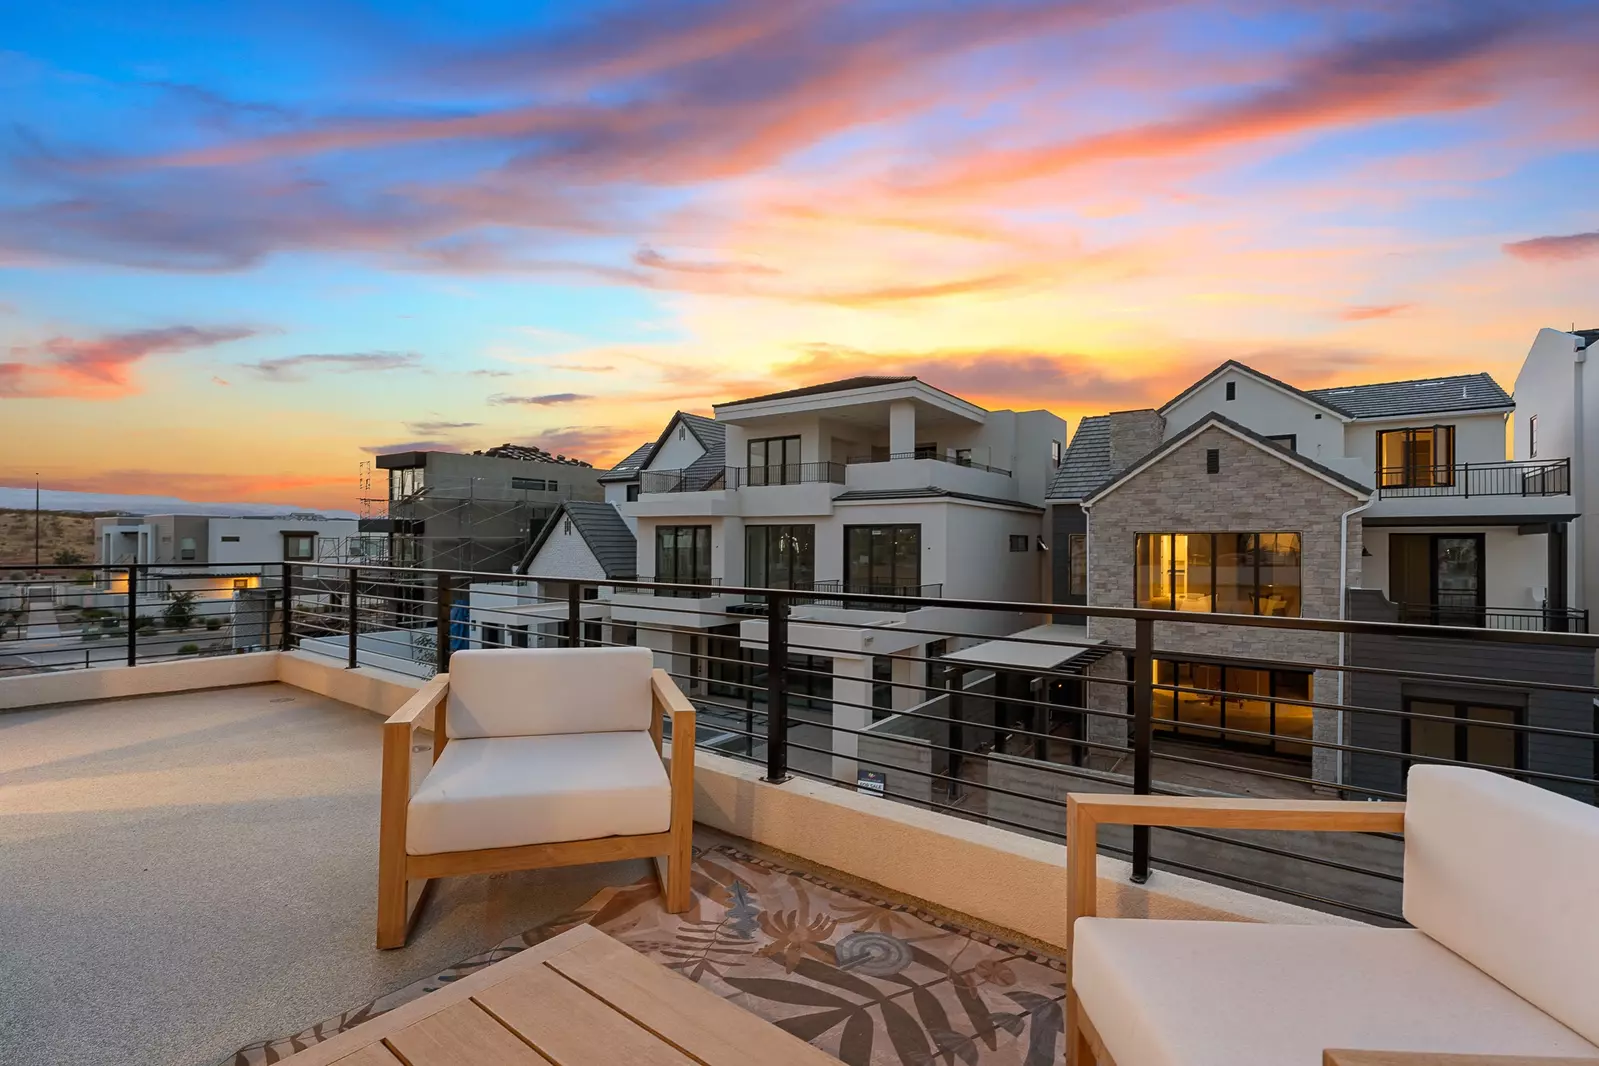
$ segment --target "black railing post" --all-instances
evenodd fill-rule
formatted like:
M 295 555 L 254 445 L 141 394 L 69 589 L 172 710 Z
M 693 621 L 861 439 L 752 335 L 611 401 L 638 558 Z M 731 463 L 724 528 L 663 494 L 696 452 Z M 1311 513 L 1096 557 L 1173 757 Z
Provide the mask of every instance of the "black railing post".
M 1150 795 L 1152 786 L 1152 705 L 1154 665 L 1153 654 L 1153 620 L 1142 618 L 1135 620 L 1133 701 L 1134 755 L 1134 795 Z M 1149 875 L 1150 851 L 1149 826 L 1137 826 L 1133 832 L 1133 865 L 1132 880 L 1136 883 L 1145 883 Z
M 767 671 L 768 675 L 766 728 L 767 766 L 765 781 L 776 784 L 788 780 L 787 719 L 788 597 L 772 590 L 767 596 L 768 618 Z
M 451 579 L 449 573 L 438 573 L 436 583 L 436 610 L 435 614 L 436 668 L 437 673 L 447 673 L 451 648 Z
M 281 627 L 280 650 L 287 651 L 291 649 L 293 588 L 292 587 L 292 564 L 286 561 L 281 564 L 283 604 L 281 614 Z
M 354 669 L 358 667 L 358 641 L 359 629 L 358 606 L 358 567 L 352 566 L 349 571 L 347 588 L 348 606 L 348 621 L 349 629 L 347 655 L 347 668 Z
M 574 581 L 568 583 L 568 644 L 568 648 L 577 648 L 583 646 L 580 636 L 581 616 L 581 586 L 578 582 Z
M 131 667 L 137 665 L 137 606 L 138 584 L 138 566 L 135 564 L 128 567 L 127 593 L 127 665 Z
M 1470 475 L 1470 463 L 1468 462 L 1463 464 L 1464 496 L 1468 498 L 1471 496 Z

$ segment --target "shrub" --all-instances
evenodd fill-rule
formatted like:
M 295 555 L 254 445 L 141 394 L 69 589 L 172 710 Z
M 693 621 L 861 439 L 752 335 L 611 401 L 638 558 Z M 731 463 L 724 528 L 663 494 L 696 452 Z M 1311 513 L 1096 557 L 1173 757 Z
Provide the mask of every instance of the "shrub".
M 178 650 L 178 655 L 198 655 L 200 651 L 199 645 L 192 643 L 188 643 L 181 646 Z
M 186 629 L 194 623 L 194 607 L 195 593 L 187 591 L 174 593 L 172 601 L 162 610 L 163 618 L 169 627 L 180 630 Z
M 56 566 L 75 566 L 83 564 L 85 560 L 83 555 L 75 550 L 63 548 L 55 552 L 53 558 Z
M 82 617 L 88 620 L 108 618 L 112 613 L 106 609 L 95 607 L 88 607 L 83 610 Z
M 77 585 L 92 585 L 94 579 L 92 574 L 87 571 L 82 571 L 73 576 L 73 583 Z
M 211 631 L 215 631 L 220 629 L 222 625 L 222 619 L 213 617 L 205 620 L 205 628 Z
M 152 616 L 144 615 L 138 615 L 135 621 L 135 628 L 141 631 L 146 631 L 156 629 L 156 621 Z

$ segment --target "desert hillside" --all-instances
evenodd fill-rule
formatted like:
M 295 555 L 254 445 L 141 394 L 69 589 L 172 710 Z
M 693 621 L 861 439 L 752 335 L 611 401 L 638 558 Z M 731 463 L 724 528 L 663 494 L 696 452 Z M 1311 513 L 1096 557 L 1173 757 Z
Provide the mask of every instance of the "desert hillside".
M 95 516 L 90 514 L 44 511 L 41 516 L 40 529 L 41 558 L 47 566 L 54 563 L 59 552 L 73 552 L 83 562 L 93 562 L 95 553 L 93 525 Z M 33 510 L 0 509 L 0 564 L 32 564 L 34 560 L 35 518 Z

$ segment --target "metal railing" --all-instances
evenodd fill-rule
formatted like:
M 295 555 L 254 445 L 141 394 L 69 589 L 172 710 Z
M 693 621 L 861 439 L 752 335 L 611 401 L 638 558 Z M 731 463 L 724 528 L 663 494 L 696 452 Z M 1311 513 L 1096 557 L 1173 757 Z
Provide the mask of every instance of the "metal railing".
M 1379 468 L 1376 472 L 1379 496 L 1385 498 L 1452 496 L 1538 496 L 1567 495 L 1571 492 L 1569 459 L 1436 465 L 1415 465 Z
M 1450 763 L 1493 770 L 1591 804 L 1599 798 L 1594 666 L 1599 638 L 1584 634 L 884 595 L 838 588 L 826 598 L 849 607 L 951 608 L 929 619 L 862 622 L 807 610 L 817 591 L 720 586 L 718 591 L 762 605 L 729 631 L 719 610 L 710 630 L 705 606 L 669 594 L 701 585 L 274 562 L 259 567 L 259 586 L 230 594 L 228 630 L 241 631 L 266 607 L 265 640 L 230 640 L 232 650 L 269 646 L 424 678 L 447 668 L 451 654 L 467 648 L 647 645 L 700 710 L 696 744 L 710 753 L 758 764 L 773 788 L 798 775 L 1048 840 L 1064 841 L 1066 797 L 1074 791 L 1363 799 L 1403 799 L 1408 767 Z M 1402 841 L 1384 834 L 1255 834 L 1143 829 L 1102 833 L 1102 850 L 1129 860 L 1128 876 L 1140 881 L 1159 868 L 1362 919 L 1398 923 Z M 61 625 L 84 610 L 74 588 L 115 597 L 147 614 L 146 591 L 179 567 L 81 567 L 35 578 L 0 570 L 0 613 L 27 614 L 26 626 Z M 0 668 L 42 670 L 141 662 L 181 655 L 183 633 L 156 622 L 119 633 L 115 656 L 89 656 L 80 633 L 56 662 L 16 663 L 18 650 L 39 642 L 14 627 L 0 641 Z M 666 593 L 637 615 L 624 599 L 599 599 L 605 589 Z
M 1532 631 L 1589 633 L 1589 613 L 1586 609 L 1538 607 L 1498 607 L 1440 603 L 1426 604 L 1398 603 L 1397 620 L 1406 623 Z
M 794 593 L 793 603 L 817 606 L 842 608 L 848 606 L 856 609 L 904 612 L 917 609 L 918 604 L 906 604 L 905 598 L 940 598 L 942 594 L 942 583 L 902 585 L 854 583 L 840 580 L 822 580 L 809 582 L 798 582 L 785 586 L 782 591 Z M 747 594 L 744 598 L 746 604 L 764 604 L 766 597 L 764 593 Z M 880 601 L 851 600 L 846 603 L 841 594 L 865 597 L 882 597 Z
M 628 591 L 637 591 L 647 595 L 672 598 L 703 598 L 718 595 L 722 584 L 722 577 L 685 580 L 674 584 L 651 588 L 644 588 Z M 639 580 L 646 582 L 655 582 L 655 577 L 644 577 Z
M 673 493 L 817 483 L 843 484 L 845 479 L 845 464 L 832 462 L 808 462 L 749 467 L 726 466 L 718 476 L 707 481 L 702 473 L 692 474 L 686 470 L 646 471 L 641 475 L 640 493 Z
M 848 457 L 847 465 L 855 465 L 904 460 L 929 460 L 996 473 L 1008 477 L 1013 473 L 1009 470 L 977 462 L 968 457 L 946 454 L 933 449 L 919 449 L 909 452 L 899 452 L 891 453 L 886 456 L 875 455 Z

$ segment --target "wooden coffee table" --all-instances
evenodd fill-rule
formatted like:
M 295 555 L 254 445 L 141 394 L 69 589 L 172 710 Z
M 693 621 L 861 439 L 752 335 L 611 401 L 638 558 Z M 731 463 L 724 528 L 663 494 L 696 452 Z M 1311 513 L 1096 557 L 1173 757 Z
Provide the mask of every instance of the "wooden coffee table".
M 579 926 L 282 1061 L 293 1066 L 612 1066 L 748 1066 L 751 1062 L 781 1066 L 838 1066 L 831 1056 L 724 1000 L 588 926 Z

